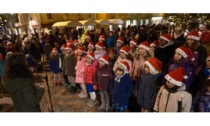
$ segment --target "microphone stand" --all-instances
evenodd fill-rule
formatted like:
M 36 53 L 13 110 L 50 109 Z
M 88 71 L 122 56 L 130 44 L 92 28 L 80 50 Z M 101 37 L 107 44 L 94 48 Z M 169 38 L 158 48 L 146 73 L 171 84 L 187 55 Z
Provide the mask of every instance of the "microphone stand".
M 52 103 L 51 94 L 50 90 L 48 77 L 46 65 L 47 65 L 47 61 L 46 57 L 44 57 L 45 65 L 44 67 L 45 75 L 43 78 L 45 79 L 48 91 L 50 104 L 51 108 L 50 107 L 52 113 L 53 112 L 54 112 L 53 104 Z

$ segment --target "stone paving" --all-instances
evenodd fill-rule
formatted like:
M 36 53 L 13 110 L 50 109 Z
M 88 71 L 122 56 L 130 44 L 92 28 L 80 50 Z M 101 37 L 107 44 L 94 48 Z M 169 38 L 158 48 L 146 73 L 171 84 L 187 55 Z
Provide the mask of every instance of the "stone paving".
M 50 91 L 54 112 L 99 112 L 97 108 L 99 107 L 99 102 L 94 106 L 93 107 L 89 107 L 87 104 L 89 98 L 84 99 L 80 99 L 77 95 L 80 91 L 79 85 L 78 88 L 76 89 L 78 89 L 76 93 L 73 94 L 68 91 L 65 86 L 57 86 L 53 85 L 52 80 L 53 80 L 53 76 L 52 74 L 48 72 L 49 83 Z M 45 93 L 40 103 L 40 105 L 42 112 L 51 112 L 49 98 L 48 89 L 44 78 L 39 84 L 45 88 Z M 13 112 L 13 104 L 11 98 L 7 97 L 9 96 L 5 96 L 2 98 L 0 98 L 0 105 L 3 105 L 3 107 L 1 110 L 1 112 Z M 38 76 L 45 76 L 45 73 L 39 73 Z M 37 75 L 36 73 L 35 75 Z

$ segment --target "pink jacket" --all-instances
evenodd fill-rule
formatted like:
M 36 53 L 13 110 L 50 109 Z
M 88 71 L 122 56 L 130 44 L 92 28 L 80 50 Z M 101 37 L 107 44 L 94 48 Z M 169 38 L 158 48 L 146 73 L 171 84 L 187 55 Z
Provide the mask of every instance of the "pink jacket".
M 142 58 L 141 58 L 138 60 L 135 58 L 133 62 L 131 74 L 132 79 L 134 79 L 136 76 L 138 78 L 140 75 L 142 70 L 144 70 L 144 66 L 145 60 Z
M 84 80 L 84 72 L 82 72 L 82 70 L 85 66 L 86 62 L 85 64 L 86 60 L 86 57 L 82 57 L 81 61 L 80 59 L 79 61 L 79 57 L 77 57 L 77 63 L 75 67 L 76 72 L 75 83 L 85 83 Z

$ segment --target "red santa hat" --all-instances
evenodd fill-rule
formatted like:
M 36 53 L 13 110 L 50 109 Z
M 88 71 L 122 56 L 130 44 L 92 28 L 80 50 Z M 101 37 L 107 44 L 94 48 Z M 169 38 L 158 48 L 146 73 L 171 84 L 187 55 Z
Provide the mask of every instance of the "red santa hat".
M 149 51 L 150 47 L 150 46 L 149 42 L 145 41 L 146 42 L 141 42 L 139 46 L 139 48 L 143 48 L 148 51 Z
M 210 55 L 209 53 L 206 59 L 206 61 L 210 61 Z
M 187 39 L 199 40 L 197 41 L 201 40 L 200 39 L 198 31 L 194 31 L 190 32 L 187 36 Z
M 129 63 L 128 65 L 127 61 L 122 61 L 118 64 L 118 68 L 120 68 L 124 70 L 126 74 L 127 72 L 128 74 L 129 69 L 130 71 Z
M 79 44 L 80 44 L 78 40 L 76 39 L 74 39 L 74 46 L 78 45 Z
M 56 48 L 53 48 L 52 51 L 52 53 L 58 53 L 58 52 Z
M 188 58 L 188 56 L 190 60 L 191 59 L 193 61 L 196 59 L 194 58 L 192 50 L 190 48 L 183 46 L 180 47 L 175 50 L 180 53 L 184 58 Z
M 87 57 L 91 58 L 93 61 L 95 58 L 94 53 L 92 52 L 88 52 L 87 55 Z
M 66 50 L 70 50 L 73 51 L 73 44 L 69 43 L 68 43 L 66 47 Z
M 162 69 L 162 62 L 157 59 L 158 58 L 153 57 L 152 58 L 148 58 L 146 62 L 145 63 L 149 68 L 150 69 L 150 73 L 154 75 L 155 74 L 160 73 Z
M 106 64 L 108 65 L 109 63 L 109 56 L 106 54 L 105 54 L 99 59 L 102 61 Z
M 120 50 L 120 52 L 122 52 L 126 54 L 127 55 L 128 55 L 130 51 L 130 47 L 128 46 L 123 46 Z
M 119 42 L 123 44 L 124 44 L 124 38 L 123 37 L 119 37 L 117 40 L 117 42 Z
M 88 46 L 90 46 L 94 47 L 94 42 L 89 42 Z
M 99 48 L 104 49 L 105 47 L 103 43 L 104 42 L 97 42 L 95 46 L 95 47 Z
M 62 50 L 66 48 L 66 44 L 62 44 L 61 49 Z
M 105 41 L 105 36 L 104 35 L 100 35 L 99 38 L 99 40 L 101 40 Z
M 170 72 L 165 76 L 165 79 L 169 81 L 169 82 L 173 84 L 181 87 L 183 83 L 183 79 L 186 79 L 187 77 L 185 71 L 186 70 L 182 67 L 178 67 L 180 68 L 177 68 Z
M 77 50 L 78 53 L 79 51 L 83 53 L 85 52 L 85 47 L 81 46 L 79 46 Z
M 85 37 L 85 39 L 91 39 L 91 38 L 89 34 L 86 34 Z
M 170 42 L 172 41 L 172 37 L 171 34 L 164 34 L 161 36 L 159 37 L 165 40 L 165 41 Z
M 158 41 L 154 40 L 156 41 L 154 41 L 150 44 L 150 48 L 152 46 L 158 47 L 159 45 Z
M 135 45 L 137 45 L 137 40 L 135 39 L 133 39 L 129 42 Z

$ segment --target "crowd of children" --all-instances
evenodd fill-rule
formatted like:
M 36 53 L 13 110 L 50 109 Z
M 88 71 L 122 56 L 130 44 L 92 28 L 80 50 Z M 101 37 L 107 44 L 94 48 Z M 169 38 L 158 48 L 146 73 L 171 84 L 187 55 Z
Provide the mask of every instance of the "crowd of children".
M 96 42 L 92 40 L 90 34 L 85 34 L 84 42 L 81 42 L 81 38 L 71 40 L 67 37 L 64 42 L 60 43 L 58 41 L 54 41 L 53 48 L 51 48 L 51 52 L 45 50 L 50 67 L 50 71 L 54 74 L 54 85 L 64 85 L 72 93 L 77 93 L 77 83 L 80 87 L 81 91 L 77 96 L 82 99 L 91 98 L 86 105 L 95 106 L 97 102 L 100 102 L 100 106 L 98 106 L 98 110 L 103 111 L 110 111 L 123 112 L 127 111 L 156 112 L 188 112 L 192 111 L 197 112 L 210 112 L 210 56 L 207 56 L 207 52 L 200 40 L 200 36 L 197 31 L 191 31 L 185 38 L 180 46 L 178 46 L 173 42 L 177 39 L 171 36 L 171 34 L 164 33 L 159 35 L 158 38 L 153 41 L 148 41 L 146 40 L 139 42 L 136 37 L 130 37 L 127 42 L 121 31 L 117 39 L 113 39 L 113 32 L 110 32 L 108 36 L 105 34 L 101 34 Z M 30 55 L 26 54 L 29 67 L 33 70 L 33 63 L 30 63 Z M 135 103 L 138 104 L 138 108 L 133 109 L 128 107 Z M 45 46 L 51 43 L 47 40 Z M 27 46 L 27 39 L 23 46 Z M 136 98 L 131 100 L 131 96 Z M 65 80 L 62 82 L 62 76 Z M 98 91 L 100 95 L 97 95 Z

